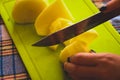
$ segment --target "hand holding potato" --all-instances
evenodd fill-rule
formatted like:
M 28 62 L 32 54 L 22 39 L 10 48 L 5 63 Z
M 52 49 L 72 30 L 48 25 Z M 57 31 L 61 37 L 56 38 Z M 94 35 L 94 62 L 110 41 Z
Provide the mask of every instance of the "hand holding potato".
M 112 54 L 108 54 L 104 53 L 103 54 L 99 54 L 79 53 L 80 54 L 76 54 L 75 56 L 70 57 L 70 62 L 65 62 L 64 67 L 70 77 L 74 79 L 72 80 L 120 80 L 120 56 Z

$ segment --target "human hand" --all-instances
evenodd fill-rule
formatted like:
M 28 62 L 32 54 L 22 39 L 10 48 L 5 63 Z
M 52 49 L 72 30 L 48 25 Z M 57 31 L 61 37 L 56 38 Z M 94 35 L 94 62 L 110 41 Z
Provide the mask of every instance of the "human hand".
M 120 80 L 120 56 L 112 54 L 97 54 L 83 53 L 79 53 L 74 56 L 70 57 L 70 62 L 65 62 L 64 67 L 65 70 L 68 74 L 73 80 Z
M 119 7 L 120 7 L 120 0 L 109 0 L 107 4 L 106 3 L 106 8 L 102 9 L 105 10 L 107 12 Z M 104 6 L 103 5 L 103 7 L 104 7 Z

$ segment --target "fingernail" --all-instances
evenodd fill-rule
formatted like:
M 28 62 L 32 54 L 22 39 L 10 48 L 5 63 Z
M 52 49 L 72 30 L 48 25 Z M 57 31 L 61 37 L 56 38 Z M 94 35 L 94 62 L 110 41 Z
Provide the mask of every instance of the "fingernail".
M 90 52 L 91 53 L 95 53 L 97 52 L 91 49 Z
M 67 62 L 70 62 L 70 57 L 68 57 L 67 60 Z
M 107 6 L 105 5 L 101 7 L 100 10 L 101 11 L 105 11 L 107 8 Z

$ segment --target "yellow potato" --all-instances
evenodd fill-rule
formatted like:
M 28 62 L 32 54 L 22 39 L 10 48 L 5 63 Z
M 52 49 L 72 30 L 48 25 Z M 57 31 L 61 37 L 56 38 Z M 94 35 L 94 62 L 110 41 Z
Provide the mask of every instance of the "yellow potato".
M 64 0 L 55 0 L 55 2 L 54 2 L 45 9 L 43 11 L 37 18 L 35 22 L 35 28 L 38 34 L 39 35 L 40 35 L 44 36 L 49 34 L 49 28 L 52 22 L 56 20 L 56 19 L 60 17 L 63 18 L 70 20 L 73 20 L 73 18 L 68 9 L 65 5 L 63 1 Z
M 60 56 L 59 56 L 61 61 L 63 62 L 67 61 L 67 58 L 76 54 L 80 52 L 89 52 L 91 50 L 87 47 L 89 46 L 83 41 L 81 40 L 77 40 L 67 46 L 61 51 Z
M 71 43 L 76 40 L 82 40 L 88 44 L 88 45 L 92 43 L 98 36 L 98 34 L 96 30 L 92 29 L 89 30 L 79 35 L 78 36 L 71 39 L 70 42 Z
M 58 18 L 54 21 L 53 22 L 49 28 L 49 34 L 53 33 L 61 29 L 69 26 L 73 24 L 72 21 L 69 20 L 64 18 Z
M 72 21 L 71 21 L 67 19 L 62 18 L 58 18 L 54 21 L 53 22 L 49 28 L 49 34 L 53 33 L 61 29 L 69 26 L 73 24 Z M 54 46 L 49 46 L 51 49 L 56 50 L 58 46 L 59 45 L 52 45 Z
M 15 22 L 21 24 L 29 23 L 33 23 L 37 17 L 42 11 L 46 6 L 47 8 L 47 5 L 45 1 L 43 0 L 16 0 L 15 4 L 12 11 L 12 16 Z
M 69 42 L 63 50 L 61 51 L 60 55 L 60 59 L 63 63 L 64 62 L 66 61 L 68 57 L 72 56 L 80 52 L 89 52 L 90 51 L 89 46 L 92 42 L 94 40 L 98 37 L 98 33 L 93 29 L 92 29 L 88 31 L 83 33 L 83 34 L 80 35 L 76 37 L 69 40 Z

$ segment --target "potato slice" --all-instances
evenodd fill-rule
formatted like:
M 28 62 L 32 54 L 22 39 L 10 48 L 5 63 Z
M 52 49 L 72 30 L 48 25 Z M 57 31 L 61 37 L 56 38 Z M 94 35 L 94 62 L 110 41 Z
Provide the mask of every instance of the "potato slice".
M 81 40 L 77 40 L 67 46 L 61 51 L 60 56 L 59 56 L 61 61 L 63 62 L 67 61 L 67 58 L 72 56 L 80 52 L 89 52 L 91 50 L 87 47 L 89 46 L 83 41 Z
M 71 21 L 67 19 L 62 18 L 58 18 L 54 21 L 53 22 L 49 28 L 49 34 L 53 33 L 61 29 L 69 26 L 73 24 L 72 21 Z M 50 46 L 51 49 L 56 50 L 58 46 L 59 45 L 57 45 Z
M 90 51 L 89 46 L 92 42 L 94 40 L 98 37 L 98 33 L 93 29 L 90 30 L 86 31 L 88 32 L 85 32 L 78 36 L 69 40 L 69 44 L 67 44 L 65 48 L 61 51 L 60 55 L 60 59 L 63 63 L 64 62 L 66 61 L 68 57 L 72 56 L 80 52 L 89 52 Z
M 40 35 L 44 36 L 49 34 L 49 28 L 52 22 L 56 20 L 57 18 L 61 17 L 66 19 L 73 20 L 73 18 L 68 9 L 65 5 L 63 1 L 64 0 L 57 0 L 54 2 L 45 9 L 44 10 L 37 18 L 35 22 L 35 28 L 38 34 L 39 35 Z
M 33 23 L 37 17 L 42 11 L 46 6 L 47 8 L 47 5 L 45 1 L 43 0 L 16 0 L 15 4 L 12 11 L 12 16 L 15 22 L 20 24 Z
M 76 37 L 71 39 L 70 43 L 74 42 L 76 40 L 82 40 L 88 44 L 89 45 L 90 44 L 99 36 L 96 30 L 92 29 L 89 30 L 81 34 Z

